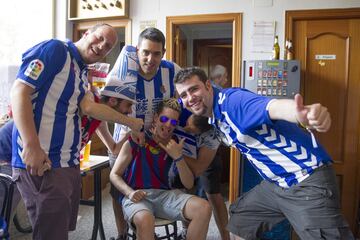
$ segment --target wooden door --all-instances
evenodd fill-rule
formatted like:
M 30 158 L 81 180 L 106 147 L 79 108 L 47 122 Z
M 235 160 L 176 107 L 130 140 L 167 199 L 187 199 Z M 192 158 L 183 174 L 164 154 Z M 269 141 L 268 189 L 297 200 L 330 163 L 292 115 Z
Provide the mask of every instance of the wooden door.
M 176 26 L 175 31 L 175 42 L 174 40 L 175 47 L 174 45 L 175 53 L 174 55 L 175 59 L 175 63 L 177 63 L 180 67 L 184 68 L 187 67 L 187 41 L 186 37 L 184 33 L 181 29 L 180 26 Z
M 232 72 L 232 44 L 231 46 L 232 39 L 202 39 L 200 40 L 194 40 L 194 51 L 193 62 L 195 66 L 199 66 L 201 68 L 209 75 L 211 68 L 218 64 L 223 65 L 227 69 L 228 73 L 228 78 L 227 87 L 231 87 L 232 81 L 232 77 L 230 73 Z
M 231 74 L 232 82 L 232 86 L 240 86 L 241 61 L 242 29 L 242 13 L 225 13 L 223 14 L 205 14 L 199 15 L 177 16 L 170 16 L 166 17 L 166 50 L 167 48 L 166 59 L 174 61 L 174 49 L 175 31 L 177 26 L 185 24 L 196 24 L 219 23 L 231 23 L 233 27 L 233 32 L 231 45 L 232 47 L 232 56 L 231 63 L 232 69 Z M 232 203 L 238 197 L 239 183 L 239 166 L 240 152 L 233 148 L 230 151 L 230 171 L 229 194 L 229 202 Z
M 332 126 L 329 132 L 316 134 L 317 139 L 327 150 L 333 160 L 341 195 L 341 201 L 342 211 L 354 232 L 356 232 L 356 221 L 359 204 L 359 180 L 357 176 L 359 171 L 360 151 L 359 145 L 360 121 L 360 72 L 359 68 L 360 60 L 360 9 L 357 9 L 357 17 L 353 17 L 342 9 L 338 10 L 309 11 L 293 11 L 287 12 L 288 25 L 287 32 L 287 37 L 293 40 L 295 58 L 301 61 L 301 89 L 306 103 L 320 102 L 328 108 L 331 114 Z M 307 17 L 295 19 L 300 15 Z M 338 16 L 334 13 L 338 11 Z

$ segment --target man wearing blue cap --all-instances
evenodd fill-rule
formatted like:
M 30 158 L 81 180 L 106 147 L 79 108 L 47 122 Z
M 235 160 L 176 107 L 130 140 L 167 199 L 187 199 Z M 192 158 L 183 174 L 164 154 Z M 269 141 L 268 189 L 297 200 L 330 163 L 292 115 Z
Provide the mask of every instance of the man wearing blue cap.
M 93 90 L 93 95 L 94 101 L 106 105 L 123 114 L 127 115 L 132 113 L 132 106 L 135 101 L 135 96 L 136 88 L 130 83 L 123 81 L 118 81 L 114 79 L 108 79 L 108 80 L 104 88 L 100 91 L 100 96 Z M 119 152 L 123 142 L 126 140 L 116 143 L 113 139 L 108 129 L 107 122 L 98 120 L 87 116 L 82 116 L 82 129 L 81 148 L 85 146 L 91 138 L 95 131 L 102 141 L 106 146 L 110 152 Z

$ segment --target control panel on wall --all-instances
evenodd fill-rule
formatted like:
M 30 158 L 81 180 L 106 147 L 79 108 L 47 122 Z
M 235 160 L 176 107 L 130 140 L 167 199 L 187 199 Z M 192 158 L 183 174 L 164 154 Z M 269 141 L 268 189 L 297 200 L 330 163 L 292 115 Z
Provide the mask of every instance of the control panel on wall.
M 300 89 L 300 65 L 299 61 L 295 60 L 253 60 L 251 61 L 244 61 L 244 70 L 243 87 L 251 91 L 260 95 L 267 96 L 273 98 L 293 98 L 296 93 L 299 93 Z

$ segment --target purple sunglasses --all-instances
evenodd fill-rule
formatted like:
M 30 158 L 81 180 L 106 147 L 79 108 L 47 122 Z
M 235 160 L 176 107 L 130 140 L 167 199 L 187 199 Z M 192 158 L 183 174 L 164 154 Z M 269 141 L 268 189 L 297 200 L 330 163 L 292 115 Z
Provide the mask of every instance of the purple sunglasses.
M 166 116 L 160 116 L 160 118 L 159 118 L 161 123 L 165 123 L 169 121 L 170 120 L 170 124 L 175 127 L 178 123 L 178 120 L 174 119 L 170 119 L 170 118 Z

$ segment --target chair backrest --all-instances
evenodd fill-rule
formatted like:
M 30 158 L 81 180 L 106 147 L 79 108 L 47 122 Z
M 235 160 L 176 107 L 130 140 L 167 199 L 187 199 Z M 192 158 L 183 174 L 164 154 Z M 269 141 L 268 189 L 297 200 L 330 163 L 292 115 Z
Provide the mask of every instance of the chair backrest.
M 1 207 L 0 218 L 4 220 L 5 223 L 4 226 L 7 226 L 7 229 L 3 229 L 5 233 L 8 232 L 8 227 L 10 222 L 12 203 L 12 201 L 14 189 L 14 184 L 15 184 L 11 176 L 10 176 L 6 174 L 0 173 L 0 192 L 3 193 L 1 198 L 3 199 L 1 203 L 0 201 Z

